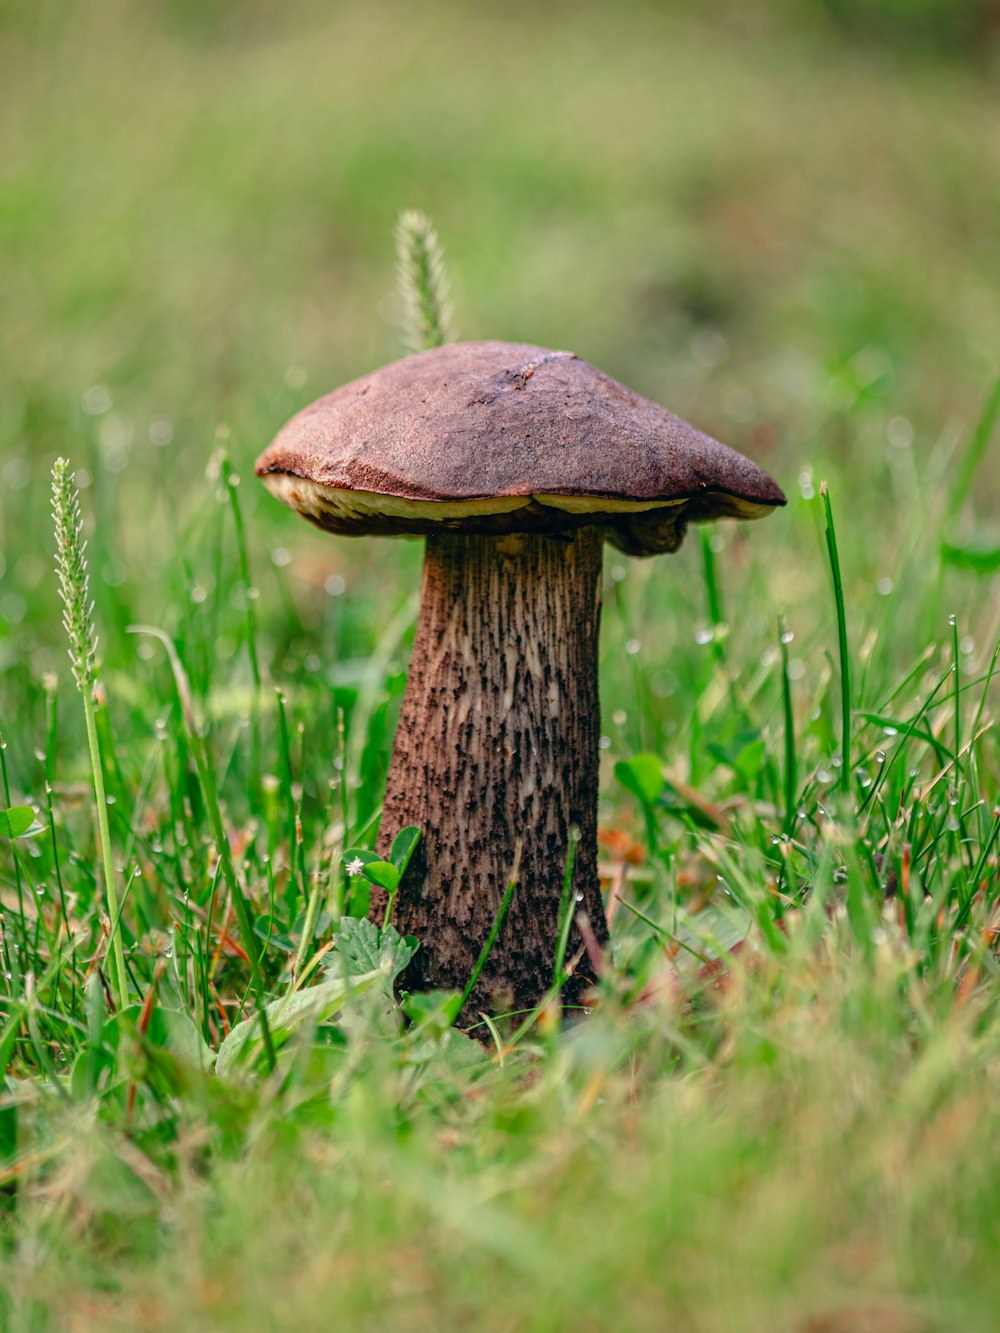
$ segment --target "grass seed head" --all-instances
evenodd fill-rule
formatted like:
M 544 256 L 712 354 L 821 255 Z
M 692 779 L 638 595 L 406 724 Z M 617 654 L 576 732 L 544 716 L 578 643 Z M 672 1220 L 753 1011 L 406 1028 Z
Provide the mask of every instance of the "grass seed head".
M 416 352 L 436 347 L 455 340 L 451 311 L 448 299 L 449 287 L 442 250 L 431 219 L 421 211 L 406 210 L 399 215 L 395 234 L 398 263 L 399 288 L 406 306 L 405 335 L 408 350 Z
M 78 490 L 68 460 L 59 457 L 52 470 L 52 508 L 56 539 L 56 566 L 64 608 L 63 623 L 70 644 L 69 654 L 75 679 L 81 692 L 93 687 L 97 639 L 94 623 L 94 604 L 89 594 L 89 578 Z

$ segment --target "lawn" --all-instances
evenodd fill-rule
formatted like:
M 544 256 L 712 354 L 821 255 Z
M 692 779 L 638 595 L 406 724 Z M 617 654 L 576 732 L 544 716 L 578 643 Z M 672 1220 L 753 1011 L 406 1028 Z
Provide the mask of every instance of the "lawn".
M 0 1323 L 17 1329 L 262 1328 L 918 1331 L 994 1329 L 1000 1289 L 1000 1068 L 997 684 L 999 613 L 1000 142 L 995 127 L 997 49 L 986 6 L 921 0 L 506 5 L 158 0 L 0 6 L 0 782 L 0 806 L 31 813 L 0 817 Z M 415 625 L 420 543 L 322 535 L 276 503 L 253 477 L 253 460 L 291 413 L 325 391 L 404 353 L 392 227 L 408 206 L 431 212 L 445 247 L 459 334 L 567 347 L 763 464 L 790 498 L 767 522 L 693 528 L 679 554 L 640 561 L 605 552 L 601 652 L 601 872 L 612 920 L 610 957 L 587 1011 L 494 1015 L 465 1034 L 392 988 L 409 945 L 354 923 L 344 850 L 372 846 Z M 98 643 L 93 731 L 101 754 L 108 836 L 100 837 L 85 705 L 71 672 L 56 575 L 50 475 L 62 455 L 78 488 Z M 265 1003 L 279 1051 L 271 1069 L 257 1018 Z M 119 898 L 121 957 L 110 943 L 109 878 Z

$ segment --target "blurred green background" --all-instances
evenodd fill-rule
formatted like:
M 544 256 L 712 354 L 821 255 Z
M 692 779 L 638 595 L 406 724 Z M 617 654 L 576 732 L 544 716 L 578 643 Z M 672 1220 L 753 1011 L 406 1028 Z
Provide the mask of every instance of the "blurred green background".
M 818 543 L 817 481 L 828 475 L 836 497 L 854 618 L 863 623 L 889 592 L 909 586 L 906 654 L 940 628 L 940 597 L 919 625 L 926 570 L 906 571 L 906 553 L 997 368 L 1000 339 L 1000 146 L 996 102 L 1000 8 L 988 0 L 746 0 L 742 3 L 440 3 L 217 0 L 43 0 L 0 7 L 0 376 L 0 706 L 8 732 L 14 715 L 41 726 L 40 673 L 62 666 L 48 514 L 49 468 L 59 452 L 71 456 L 85 493 L 100 628 L 107 661 L 126 678 L 137 657 L 126 624 L 153 621 L 183 639 L 185 623 L 211 615 L 216 658 L 239 680 L 247 595 L 207 464 L 221 441 L 240 473 L 267 670 L 282 680 L 330 678 L 366 656 L 416 584 L 417 544 L 330 540 L 283 511 L 251 478 L 252 460 L 290 413 L 327 389 L 401 353 L 391 231 L 400 207 L 422 207 L 435 218 L 448 257 L 460 334 L 566 346 L 764 463 L 788 490 L 791 508 L 744 538 L 727 526 L 717 540 L 735 636 L 765 634 L 781 609 L 808 635 L 828 579 Z M 608 620 L 609 650 L 639 635 L 658 725 L 671 731 L 671 676 L 694 654 L 703 598 L 696 542 L 673 561 L 631 566 Z M 977 480 L 978 519 L 989 539 L 997 467 Z M 996 588 L 983 581 L 976 602 L 995 620 Z M 610 666 L 609 690 L 630 677 Z

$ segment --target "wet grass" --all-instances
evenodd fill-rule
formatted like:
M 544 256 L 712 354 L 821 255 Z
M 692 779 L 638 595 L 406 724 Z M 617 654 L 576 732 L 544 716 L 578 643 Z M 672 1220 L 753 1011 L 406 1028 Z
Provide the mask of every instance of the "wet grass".
M 453 14 L 447 6 L 260 10 L 47 6 L 0 29 L 14 94 L 3 118 L 4 390 L 0 407 L 0 754 L 8 823 L 0 838 L 0 1312 L 10 1328 L 319 1326 L 757 1330 L 991 1329 L 997 1300 L 1000 1052 L 996 973 L 998 536 L 989 519 L 997 485 L 995 150 L 982 65 L 849 45 L 830 27 L 754 6 L 693 19 L 668 6 L 637 5 L 626 23 L 602 10 Z M 420 553 L 416 543 L 324 540 L 256 491 L 251 460 L 286 415 L 320 391 L 399 352 L 390 235 L 400 205 L 433 210 L 449 254 L 461 332 L 568 345 L 760 459 L 789 490 L 790 508 L 754 528 L 720 524 L 670 559 L 635 563 L 608 552 L 602 649 L 602 861 L 612 933 L 612 958 L 586 1021 L 497 1015 L 485 1046 L 450 1029 L 440 1008 L 400 1014 L 389 984 L 407 946 L 338 923 L 359 905 L 341 851 L 371 843 L 405 671 Z M 99 645 L 95 722 L 121 915 L 108 917 L 84 711 L 66 661 L 54 568 L 48 474 L 57 453 L 69 456 L 80 484 Z M 118 1013 L 109 936 L 120 927 L 130 1004 Z M 262 1000 L 272 1021 L 273 1069 L 258 1024 Z

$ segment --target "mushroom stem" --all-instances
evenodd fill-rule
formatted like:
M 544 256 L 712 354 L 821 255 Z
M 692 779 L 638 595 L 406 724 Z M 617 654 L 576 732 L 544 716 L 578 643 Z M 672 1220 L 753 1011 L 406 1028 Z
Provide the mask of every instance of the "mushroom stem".
M 563 887 L 573 828 L 577 828 L 570 911 L 584 910 L 600 943 L 607 938 L 597 870 L 597 816 L 599 713 L 597 658 L 600 612 L 602 537 L 598 529 L 584 528 L 562 535 L 432 535 L 427 538 L 420 617 L 387 783 L 378 850 L 384 855 L 401 826 L 416 824 L 423 836 L 400 890 L 394 924 L 422 942 L 405 982 L 410 989 L 463 989 L 493 923 L 520 846 L 519 882 L 503 927 L 467 1008 L 466 1017 L 485 1009 L 500 1012 L 532 1007 L 552 984 Z M 563 993 L 567 1001 L 576 1000 L 593 976 L 585 957 Z M 584 945 L 574 924 L 567 957 L 573 957 Z

